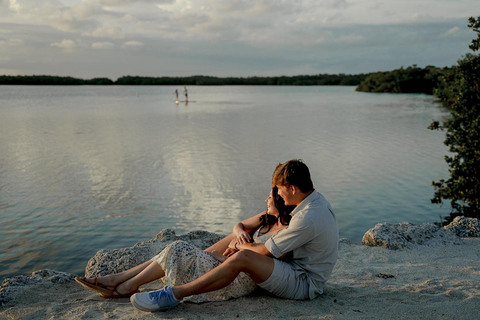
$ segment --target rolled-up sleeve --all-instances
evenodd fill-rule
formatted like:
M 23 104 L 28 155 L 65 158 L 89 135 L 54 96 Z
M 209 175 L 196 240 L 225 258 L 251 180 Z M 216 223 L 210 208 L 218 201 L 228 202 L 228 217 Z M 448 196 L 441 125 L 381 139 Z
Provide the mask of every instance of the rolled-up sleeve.
M 315 235 L 315 226 L 309 219 L 300 218 L 296 219 L 292 219 L 290 226 L 265 242 L 265 246 L 270 253 L 276 258 L 280 257 L 286 253 L 290 252 L 303 245 L 312 239 Z

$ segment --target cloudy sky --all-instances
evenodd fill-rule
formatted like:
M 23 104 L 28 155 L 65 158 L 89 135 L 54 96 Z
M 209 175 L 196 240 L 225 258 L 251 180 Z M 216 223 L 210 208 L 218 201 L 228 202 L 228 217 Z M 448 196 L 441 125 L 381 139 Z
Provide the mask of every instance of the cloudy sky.
M 271 76 L 328 73 L 345 73 L 350 74 L 390 70 L 415 64 L 419 66 L 434 65 L 440 67 L 453 65 L 464 54 L 468 52 L 468 45 L 475 35 L 467 26 L 468 16 L 480 16 L 480 0 L 244 0 L 9 0 L 0 0 L 0 74 L 22 75 L 45 74 L 85 78 L 108 77 L 114 80 L 123 75 L 164 76 L 210 75 L 215 76 Z

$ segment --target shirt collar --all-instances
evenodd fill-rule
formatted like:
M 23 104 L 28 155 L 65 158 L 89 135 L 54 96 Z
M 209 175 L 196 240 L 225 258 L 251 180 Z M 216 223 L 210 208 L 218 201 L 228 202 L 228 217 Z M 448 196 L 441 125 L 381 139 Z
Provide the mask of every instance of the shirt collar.
M 293 216 L 298 212 L 302 210 L 307 206 L 315 199 L 317 198 L 318 194 L 314 188 L 313 191 L 305 198 L 303 200 L 300 204 L 296 206 L 294 210 L 289 214 L 292 216 Z

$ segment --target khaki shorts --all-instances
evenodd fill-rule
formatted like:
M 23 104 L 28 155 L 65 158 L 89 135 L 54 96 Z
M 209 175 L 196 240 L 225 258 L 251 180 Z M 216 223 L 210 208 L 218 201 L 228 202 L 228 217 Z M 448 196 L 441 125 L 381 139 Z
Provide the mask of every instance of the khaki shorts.
M 289 299 L 302 300 L 309 299 L 309 282 L 306 273 L 292 268 L 292 265 L 286 262 L 274 259 L 274 268 L 272 273 L 266 281 L 258 284 L 258 286 L 280 297 Z

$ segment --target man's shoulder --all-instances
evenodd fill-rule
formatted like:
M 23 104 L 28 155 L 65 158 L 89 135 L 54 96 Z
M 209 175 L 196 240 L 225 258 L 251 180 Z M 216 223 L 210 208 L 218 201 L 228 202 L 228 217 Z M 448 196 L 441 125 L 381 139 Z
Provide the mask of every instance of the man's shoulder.
M 316 191 L 314 191 L 315 193 L 309 200 L 301 210 L 294 215 L 299 219 L 306 220 L 312 222 L 316 222 L 320 219 L 326 218 L 324 217 L 334 215 L 332 207 L 328 201 L 323 195 Z
M 327 199 L 320 193 L 316 191 L 314 191 L 314 193 L 310 195 L 309 201 L 306 205 L 302 211 L 313 212 L 326 210 L 324 209 L 331 209 L 331 206 Z

